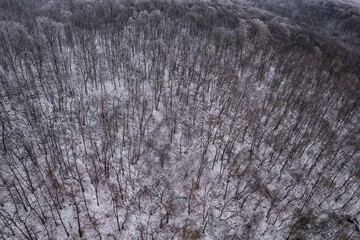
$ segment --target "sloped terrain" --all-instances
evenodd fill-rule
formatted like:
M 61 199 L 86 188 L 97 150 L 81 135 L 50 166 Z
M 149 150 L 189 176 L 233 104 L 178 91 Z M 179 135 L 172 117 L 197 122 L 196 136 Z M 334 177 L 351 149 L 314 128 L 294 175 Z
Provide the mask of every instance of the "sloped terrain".
M 334 41 L 339 41 L 349 48 L 358 53 L 360 52 L 360 11 L 358 6 L 360 6 L 360 1 L 356 0 L 295 0 L 291 1 L 281 0 L 255 0 L 250 2 L 252 2 L 258 7 L 288 18 L 296 23 L 311 29 L 317 32 L 329 37 Z
M 36 6 L 24 1 L 3 1 L 0 26 L 0 95 L 1 150 L 0 169 L 0 236 L 4 239 L 358 239 L 360 235 L 358 219 L 360 206 L 360 190 L 359 65 L 357 52 L 349 49 L 340 39 L 336 42 L 279 16 L 246 3 L 209 1 L 50 1 Z

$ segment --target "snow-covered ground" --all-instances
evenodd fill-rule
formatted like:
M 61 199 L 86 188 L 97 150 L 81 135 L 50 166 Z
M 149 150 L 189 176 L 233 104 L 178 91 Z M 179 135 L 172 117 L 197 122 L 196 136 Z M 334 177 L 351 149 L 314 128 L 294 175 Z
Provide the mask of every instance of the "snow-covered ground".
M 1 22 L 0 39 L 5 45 L 0 45 L 0 93 L 3 100 L 0 105 L 1 134 L 0 183 L 0 235 L 6 239 L 101 239 L 295 239 L 302 237 L 316 240 L 341 238 L 356 239 L 360 236 L 358 220 L 360 215 L 358 127 L 360 116 L 356 97 L 348 86 L 356 86 L 359 78 L 352 72 L 347 72 L 351 65 L 339 56 L 327 58 L 326 46 L 309 47 L 310 38 L 304 30 L 301 37 L 309 41 L 307 45 L 289 40 L 299 35 L 300 28 L 283 23 L 265 13 L 221 6 L 207 7 L 210 1 L 203 5 L 136 5 L 128 6 L 132 15 L 125 19 L 111 12 L 116 6 L 98 8 L 97 14 L 117 17 L 115 22 L 105 21 L 100 27 L 86 25 L 92 20 L 58 23 L 47 17 L 37 18 L 35 31 L 28 31 L 24 25 Z M 91 10 L 90 5 L 80 11 Z

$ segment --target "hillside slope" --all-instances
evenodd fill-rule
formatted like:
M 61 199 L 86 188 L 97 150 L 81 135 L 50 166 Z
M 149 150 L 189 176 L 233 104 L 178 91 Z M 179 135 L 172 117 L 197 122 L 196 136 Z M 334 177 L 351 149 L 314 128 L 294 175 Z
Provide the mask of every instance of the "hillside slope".
M 360 146 L 359 109 L 360 83 L 359 54 L 340 40 L 336 41 L 268 10 L 233 1 L 86 1 L 80 0 L 44 1 L 35 6 L 30 0 L 5 1 L 0 6 L 0 130 L 0 236 L 4 239 L 313 239 L 359 239 L 360 189 Z
M 256 6 L 276 14 L 290 19 L 296 23 L 323 35 L 330 38 L 333 41 L 340 41 L 346 46 L 359 54 L 360 50 L 360 1 L 354 0 L 322 0 L 318 1 L 312 0 L 262 0 L 250 1 Z

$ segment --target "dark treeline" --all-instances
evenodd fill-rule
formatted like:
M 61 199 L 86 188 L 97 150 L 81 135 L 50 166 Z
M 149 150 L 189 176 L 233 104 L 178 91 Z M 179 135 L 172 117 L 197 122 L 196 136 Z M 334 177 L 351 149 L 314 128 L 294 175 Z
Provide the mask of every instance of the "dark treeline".
M 291 1 L 283 0 L 254 0 L 258 7 L 262 8 L 288 18 L 299 24 L 304 25 L 316 31 L 326 35 L 332 38 L 332 41 L 339 40 L 358 54 L 360 53 L 360 10 L 352 5 L 346 4 L 340 1 L 328 0 L 319 0 L 315 1 L 309 0 L 289 0 Z
M 262 10 L 231 2 L 173 1 L 83 1 L 77 0 L 55 1 L 4 0 L 0 4 L 0 141 L 0 236 L 5 239 L 202 239 L 357 239 L 360 235 L 357 219 L 360 207 L 359 120 L 359 67 L 355 54 L 342 46 Z

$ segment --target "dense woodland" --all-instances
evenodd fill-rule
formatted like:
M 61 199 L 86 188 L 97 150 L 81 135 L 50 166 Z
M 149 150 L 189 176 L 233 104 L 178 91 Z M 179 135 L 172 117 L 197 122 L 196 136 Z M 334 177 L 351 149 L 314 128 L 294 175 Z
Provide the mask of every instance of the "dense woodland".
M 360 105 L 360 82 L 359 55 L 340 40 L 324 37 L 289 20 L 247 4 L 234 1 L 145 1 L 108 0 L 96 1 L 74 0 L 1 0 L 0 6 L 0 235 L 2 239 L 309 239 L 360 239 Z
M 333 41 L 339 40 L 351 49 L 360 53 L 360 9 L 355 7 L 351 4 L 345 4 L 347 0 L 340 1 L 318 0 L 290 0 L 292 1 L 284 0 L 249 0 L 256 6 L 262 8 L 288 18 L 292 20 L 298 24 L 303 25 L 332 38 Z M 359 0 L 348 0 L 351 3 L 352 1 L 356 2 Z

